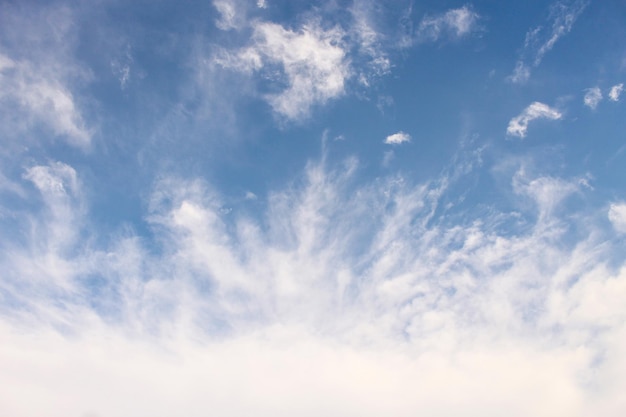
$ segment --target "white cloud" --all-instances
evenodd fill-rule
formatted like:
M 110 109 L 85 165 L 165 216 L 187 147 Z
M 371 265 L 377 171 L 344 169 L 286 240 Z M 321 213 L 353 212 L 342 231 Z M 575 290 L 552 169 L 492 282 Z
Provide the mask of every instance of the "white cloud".
M 619 101 L 621 93 L 622 93 L 624 87 L 624 83 L 622 83 L 612 86 L 609 92 L 609 99 L 615 102 Z
M 74 233 L 72 251 L 55 252 L 55 263 L 41 264 L 68 278 L 63 292 L 23 286 L 45 269 L 25 268 L 49 257 L 16 257 L 21 247 L 3 236 L 2 281 L 3 297 L 29 303 L 28 315 L 3 302 L 0 323 L 0 384 L 8 390 L 0 412 L 12 415 L 132 415 L 170 416 L 184 406 L 187 417 L 205 415 L 208 401 L 214 413 L 232 415 L 379 415 L 392 409 L 397 416 L 413 416 L 417 413 L 534 416 L 570 415 L 584 417 L 600 409 L 609 417 L 620 416 L 626 363 L 623 359 L 626 312 L 626 269 L 611 270 L 604 259 L 622 250 L 592 233 L 572 242 L 566 226 L 573 217 L 557 208 L 576 186 L 578 181 L 516 173 L 512 191 L 531 197 L 546 215 L 535 223 L 520 206 L 515 211 L 535 226 L 502 231 L 497 224 L 512 213 L 501 212 L 474 220 L 434 213 L 448 191 L 449 176 L 419 185 L 397 175 L 355 186 L 356 161 L 350 160 L 336 171 L 311 162 L 299 184 L 271 193 L 263 223 L 241 216 L 232 224 L 220 213 L 220 197 L 203 182 L 166 178 L 155 185 L 148 219 L 160 245 L 157 251 L 142 249 L 141 239 L 123 237 L 109 247 L 95 249 Z M 65 164 L 58 163 L 31 168 L 25 175 L 52 204 L 79 196 L 75 170 Z M 593 216 L 581 217 L 580 224 L 593 228 Z M 46 240 L 48 227 L 30 239 Z M 71 213 L 81 204 L 77 201 L 66 206 Z
M 387 136 L 384 142 L 386 144 L 396 145 L 411 141 L 411 136 L 408 134 L 404 132 L 401 131 L 394 134 Z
M 577 19 L 589 3 L 587 0 L 558 0 L 550 7 L 550 14 L 546 25 L 540 26 L 529 30 L 526 35 L 523 49 L 520 57 L 516 63 L 515 68 L 512 75 L 507 78 L 514 83 L 524 83 L 529 79 L 532 68 L 539 66 L 544 57 L 555 45 L 559 39 L 570 32 Z
M 322 104 L 343 94 L 346 80 L 350 75 L 349 65 L 346 59 L 346 53 L 341 45 L 343 34 L 342 30 L 336 27 L 326 30 L 313 23 L 303 26 L 300 31 L 294 32 L 274 23 L 258 22 L 254 24 L 252 45 L 233 54 L 227 53 L 217 59 L 218 64 L 245 72 L 262 71 L 266 66 L 271 77 L 276 77 L 276 72 L 271 70 L 277 66 L 282 73 L 280 76 L 287 86 L 280 92 L 267 94 L 266 98 L 276 113 L 290 120 L 299 120 L 307 117 L 314 105 Z
M 507 128 L 507 134 L 510 135 L 522 138 L 526 136 L 528 125 L 531 121 L 538 119 L 559 120 L 563 115 L 557 110 L 548 106 L 548 105 L 538 102 L 534 102 L 526 108 L 521 114 L 511 119 Z
M 63 251 L 37 245 L 53 236 L 52 227 L 40 227 L 24 248 L 9 237 L 2 237 L 2 298 L 21 302 L 3 303 L 0 321 L 0 384 L 8 390 L 0 409 L 6 415 L 117 415 L 123 417 L 144 413 L 157 417 L 175 414 L 183 403 L 187 417 L 205 415 L 208 401 L 214 413 L 232 415 L 377 415 L 390 410 L 400 417 L 423 413 L 485 415 L 588 416 L 601 402 L 604 416 L 619 417 L 624 381 L 624 359 L 626 269 L 614 270 L 604 263 L 608 254 L 621 251 L 593 233 L 572 242 L 566 226 L 573 218 L 558 205 L 579 186 L 576 180 L 516 173 L 512 191 L 532 198 L 545 216 L 536 222 L 521 206 L 515 211 L 533 226 L 502 231 L 497 224 L 512 213 L 503 212 L 472 220 L 436 213 L 453 179 L 449 175 L 417 185 L 398 175 L 358 185 L 353 184 L 358 162 L 349 159 L 336 170 L 311 162 L 298 184 L 270 194 L 263 222 L 243 216 L 225 218 L 219 196 L 204 182 L 165 178 L 155 185 L 147 217 L 159 247 L 146 251 L 137 237 L 121 237 L 110 246 L 95 248 L 84 228 L 68 237 Z M 80 186 L 74 170 L 63 163 L 31 167 L 25 175 L 47 201 L 47 210 L 65 206 L 64 219 L 80 219 Z M 53 226 L 58 219 L 44 216 L 36 221 Z M 593 217 L 581 216 L 580 223 L 593 228 Z M 37 287 L 23 286 L 39 277 Z M 19 310 L 19 305 L 28 305 L 27 315 Z
M 436 41 L 445 35 L 454 38 L 459 38 L 467 35 L 476 30 L 479 17 L 479 15 L 468 7 L 464 6 L 457 9 L 451 9 L 441 15 L 433 16 L 428 16 L 422 19 L 417 30 L 417 39 L 421 41 Z
M 79 146 L 85 146 L 90 143 L 91 131 L 87 128 L 73 95 L 64 84 L 57 75 L 40 72 L 31 62 L 16 62 L 5 56 L 0 56 L 4 65 L 0 72 L 0 99 L 6 103 L 11 103 L 11 115 L 19 112 L 23 114 L 22 124 L 18 129 L 22 130 L 30 128 L 30 125 L 37 122 L 42 123 L 51 130 L 53 134 L 64 138 L 72 144 Z M 9 112 L 7 107 L 4 113 Z
M 596 109 L 597 106 L 603 98 L 601 91 L 599 87 L 594 87 L 586 90 L 584 98 L 584 104 L 592 109 Z
M 529 67 L 522 61 L 518 61 L 515 68 L 513 72 L 509 78 L 512 82 L 517 83 L 525 83 L 530 77 L 531 72 Z
M 213 0 L 213 5 L 219 13 L 220 19 L 216 22 L 216 26 L 222 30 L 239 29 L 245 24 L 246 17 L 244 8 L 245 6 L 236 0 Z
M 513 190 L 517 193 L 531 198 L 536 205 L 538 212 L 537 226 L 542 226 L 553 218 L 555 211 L 565 199 L 573 194 L 580 191 L 580 180 L 575 182 L 562 180 L 562 179 L 545 176 L 537 178 L 529 178 L 524 169 L 520 169 L 514 176 L 512 182 Z
M 46 10 L 43 15 L 28 13 L 29 9 L 20 10 L 7 7 L 3 11 L 4 15 L 0 23 L 0 46 L 12 39 L 13 44 L 0 53 L 0 107 L 2 126 L 7 136 L 28 132 L 34 127 L 44 126 L 51 135 L 60 137 L 69 143 L 81 147 L 87 147 L 91 141 L 92 131 L 87 126 L 75 93 L 75 85 L 88 79 L 89 75 L 73 58 L 70 50 L 73 43 L 73 16 L 71 11 L 62 7 Z M 21 33 L 26 31 L 30 36 L 14 39 L 13 33 Z
M 375 28 L 375 10 L 373 10 L 375 3 L 365 1 L 355 2 L 350 9 L 352 15 L 353 21 L 348 30 L 350 34 L 355 40 L 357 50 L 359 54 L 367 58 L 364 63 L 363 68 L 355 69 L 361 73 L 358 76 L 360 83 L 367 86 L 372 78 L 376 78 L 389 73 L 391 68 L 391 61 L 388 54 L 387 48 L 383 46 L 385 37 Z
M 626 203 L 614 203 L 610 205 L 608 216 L 609 219 L 616 230 L 621 233 L 626 233 Z

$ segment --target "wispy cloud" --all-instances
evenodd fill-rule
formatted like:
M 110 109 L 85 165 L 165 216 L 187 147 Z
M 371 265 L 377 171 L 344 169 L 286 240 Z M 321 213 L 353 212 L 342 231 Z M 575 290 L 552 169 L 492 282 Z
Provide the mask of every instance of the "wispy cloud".
M 585 105 L 592 109 L 596 109 L 599 103 L 602 101 L 603 97 L 602 93 L 599 87 L 594 87 L 586 90 L 586 92 L 583 100 Z
M 531 201 L 533 206 L 462 221 L 439 206 L 455 177 L 448 174 L 418 185 L 398 174 L 360 185 L 354 182 L 359 163 L 351 158 L 335 169 L 311 161 L 298 184 L 270 193 L 264 221 L 223 213 L 220 197 L 205 181 L 164 178 L 155 184 L 147 217 L 160 247 L 155 251 L 142 248 L 141 240 L 125 235 L 103 248 L 84 244 L 88 228 L 70 235 L 55 232 L 60 218 L 80 225 L 81 185 L 73 168 L 61 163 L 33 167 L 25 173 L 46 203 L 45 212 L 66 211 L 62 216 L 41 216 L 42 226 L 25 247 L 3 237 L 3 300 L 0 334 L 5 342 L 0 347 L 0 382 L 9 389 L 8 406 L 22 414 L 36 414 L 41 407 L 75 415 L 90 413 L 133 416 L 138 408 L 155 416 L 170 415 L 184 398 L 189 416 L 206 413 L 206 402 L 229 415 L 246 415 L 252 410 L 279 415 L 343 415 L 347 412 L 370 416 L 392 407 L 402 416 L 429 409 L 448 414 L 459 410 L 447 400 L 452 396 L 477 415 L 515 410 L 518 415 L 552 415 L 556 412 L 582 416 L 601 399 L 609 408 L 619 403 L 624 386 L 621 379 L 605 379 L 613 372 L 626 370 L 622 359 L 623 339 L 608 336 L 624 332 L 626 277 L 623 269 L 610 269 L 604 257 L 620 249 L 602 241 L 592 216 L 578 219 L 590 233 L 571 243 L 568 232 L 572 217 L 560 210 L 564 200 L 581 191 L 576 179 L 534 176 L 520 168 L 511 179 L 513 193 Z M 65 236 L 63 248 L 34 243 L 50 240 L 50 236 Z M 527 222 L 524 227 L 502 230 L 500 225 L 508 219 Z M 22 393 L 43 392 L 35 403 L 26 399 Z M 20 302 L 29 304 L 28 314 L 20 315 Z M 407 395 L 418 387 L 427 396 Z M 363 397 L 363 392 L 376 392 L 380 395 Z M 497 393 L 499 402 L 485 401 Z M 36 279 L 37 286 L 23 286 Z
M 404 132 L 401 131 L 394 134 L 387 136 L 385 140 L 384 141 L 385 144 L 398 145 L 406 142 L 410 142 L 412 137 L 408 134 Z
M 621 94 L 622 93 L 624 88 L 624 85 L 625 84 L 622 83 L 612 86 L 608 94 L 610 100 L 615 102 L 619 101 Z
M 455 39 L 460 38 L 469 34 L 476 30 L 479 18 L 479 15 L 468 6 L 464 6 L 457 9 L 451 9 L 442 14 L 433 16 L 427 16 L 423 18 L 418 27 L 416 34 L 418 41 L 436 41 L 444 37 Z
M 511 119 L 507 128 L 507 134 L 513 136 L 517 136 L 521 138 L 525 137 L 527 133 L 529 123 L 534 120 L 538 119 L 559 120 L 563 115 L 557 110 L 541 102 L 534 102 L 526 108 L 521 114 Z
M 45 127 L 51 135 L 59 137 L 76 146 L 85 147 L 90 144 L 92 132 L 85 121 L 73 87 L 76 81 L 89 79 L 88 72 L 75 62 L 68 50 L 71 46 L 74 34 L 72 30 L 72 11 L 65 8 L 50 10 L 47 17 L 40 16 L 27 18 L 17 9 L 13 9 L 6 7 L 3 13 L 1 32 L 6 34 L 0 42 L 5 52 L 0 52 L 0 106 L 2 114 L 3 128 L 8 136 L 23 133 L 37 127 Z M 5 33 L 8 31 L 23 31 L 28 29 L 30 36 L 27 41 Z
M 356 41 L 356 47 L 358 54 L 367 58 L 364 61 L 364 68 L 356 70 L 359 72 L 358 78 L 360 83 L 367 86 L 370 82 L 372 77 L 379 77 L 388 73 L 391 69 L 391 60 L 387 53 L 394 47 L 390 45 L 386 45 L 385 38 L 375 26 L 374 10 L 375 3 L 368 1 L 356 1 L 352 6 L 350 10 L 353 21 L 349 26 L 348 31 Z
M 118 58 L 113 59 L 110 64 L 113 75 L 117 77 L 119 81 L 122 90 L 126 89 L 127 86 L 131 79 L 131 67 L 133 63 L 133 59 L 131 51 L 130 45 L 126 45 L 124 53 Z
M 532 69 L 539 66 L 544 57 L 555 45 L 559 39 L 567 34 L 571 31 L 574 24 L 589 2 L 586 0 L 558 0 L 551 6 L 549 17 L 545 25 L 530 29 L 527 33 L 520 57 L 515 66 L 513 73 L 509 76 L 509 80 L 515 83 L 524 83 L 529 79 Z

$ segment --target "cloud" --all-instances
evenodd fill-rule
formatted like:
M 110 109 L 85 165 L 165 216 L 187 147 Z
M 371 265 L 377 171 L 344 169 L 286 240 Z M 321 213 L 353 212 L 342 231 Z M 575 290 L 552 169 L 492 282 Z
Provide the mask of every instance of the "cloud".
M 376 19 L 375 15 L 376 11 L 374 2 L 364 1 L 357 1 L 351 6 L 350 11 L 353 20 L 348 28 L 348 32 L 355 41 L 357 53 L 357 57 L 362 65 L 358 65 L 355 70 L 361 73 L 358 76 L 360 83 L 366 86 L 370 84 L 372 78 L 376 78 L 389 73 L 391 69 L 391 61 L 389 55 L 389 50 L 393 48 L 386 44 L 385 37 L 376 27 L 375 21 Z
M 20 130 L 29 129 L 33 123 L 42 123 L 55 135 L 63 138 L 73 145 L 84 147 L 90 143 L 92 133 L 86 126 L 80 111 L 73 95 L 59 78 L 58 74 L 48 74 L 35 67 L 38 65 L 27 61 L 14 61 L 5 56 L 0 56 L 2 67 L 0 71 L 0 99 L 5 103 L 3 107 L 10 103 L 12 115 L 20 111 L 23 115 L 21 126 L 16 127 Z M 9 111 L 5 107 L 5 114 Z
M 578 180 L 531 174 L 521 168 L 513 176 L 511 194 L 532 200 L 533 207 L 517 206 L 511 211 L 494 211 L 477 219 L 467 212 L 460 217 L 443 208 L 442 202 L 454 197 L 454 175 L 445 170 L 441 176 L 419 184 L 397 174 L 363 182 L 357 180 L 359 162 L 351 157 L 334 168 L 312 160 L 293 185 L 270 192 L 266 208 L 260 217 L 223 213 L 221 196 L 205 181 L 164 176 L 154 184 L 145 218 L 156 240 L 149 250 L 138 236 L 120 235 L 103 245 L 82 214 L 86 202 L 77 170 L 61 162 L 32 166 L 24 175 L 44 204 L 18 214 L 36 229 L 23 228 L 27 236 L 2 236 L 2 303 L 0 319 L 0 383 L 9 390 L 0 410 L 15 415 L 106 415 L 133 416 L 140 411 L 156 417 L 170 415 L 184 403 L 186 416 L 205 415 L 208 400 L 216 413 L 232 415 L 376 415 L 391 409 L 400 416 L 431 412 L 447 415 L 470 409 L 470 415 L 511 413 L 518 416 L 587 415 L 601 402 L 606 415 L 618 417 L 624 384 L 623 375 L 626 268 L 612 269 L 605 260 L 622 249 L 601 237 L 593 215 L 563 211 L 563 201 L 581 190 Z M 515 219 L 523 226 L 502 228 L 507 219 Z M 571 229 L 587 230 L 572 241 Z
M 559 111 L 545 104 L 538 102 L 534 102 L 526 108 L 521 114 L 511 119 L 507 128 L 507 135 L 516 136 L 523 138 L 526 136 L 528 125 L 532 120 L 541 119 L 556 120 L 561 119 L 562 115 Z
M 92 131 L 87 125 L 77 99 L 74 86 L 78 83 L 86 81 L 90 75 L 73 58 L 70 50 L 73 44 L 74 33 L 72 29 L 73 13 L 68 8 L 44 9 L 38 13 L 29 13 L 30 9 L 5 7 L 1 18 L 0 41 L 3 50 L 0 54 L 0 108 L 3 115 L 1 119 L 7 136 L 22 134 L 38 127 L 44 127 L 49 134 L 59 137 L 75 146 L 86 147 L 91 142 Z M 16 37 L 14 33 L 21 33 L 25 31 L 29 33 L 28 37 Z
M 416 36 L 419 41 L 437 41 L 443 37 L 460 38 L 469 34 L 477 29 L 477 24 L 479 19 L 479 15 L 467 6 L 456 9 L 451 9 L 442 14 L 434 16 L 427 16 L 422 19 L 417 30 Z
M 410 142 L 412 137 L 408 134 L 404 132 L 401 131 L 394 134 L 387 136 L 384 142 L 385 144 L 398 145 L 406 142 Z
M 514 71 L 507 79 L 515 83 L 524 83 L 529 79 L 532 68 L 539 66 L 544 57 L 555 45 L 559 39 L 567 34 L 571 31 L 574 24 L 589 2 L 586 0 L 558 0 L 551 5 L 548 19 L 545 25 L 536 27 L 529 30 L 526 34 L 524 45 L 520 57 L 516 63 Z
M 110 64 L 112 73 L 119 79 L 120 86 L 123 91 L 127 86 L 130 81 L 131 77 L 131 67 L 133 63 L 133 57 L 132 57 L 130 45 L 126 45 L 126 47 L 123 55 L 116 59 L 113 59 Z
M 349 65 L 346 59 L 346 52 L 342 46 L 343 31 L 337 27 L 325 30 L 315 23 L 309 23 L 296 32 L 274 23 L 256 22 L 253 28 L 252 45 L 234 53 L 225 52 L 215 61 L 220 65 L 246 72 L 260 72 L 262 77 L 275 77 L 275 69 L 280 71 L 279 79 L 286 85 L 279 92 L 266 94 L 266 98 L 276 113 L 290 120 L 298 120 L 308 117 L 313 106 L 322 104 L 343 94 L 346 80 L 350 75 Z M 264 68 L 268 71 L 263 75 Z
M 54 227 L 40 227 L 24 247 L 2 236 L 3 300 L 0 322 L 0 383 L 10 391 L 0 409 L 15 415 L 107 415 L 132 416 L 140 412 L 159 417 L 173 414 L 184 402 L 186 416 L 205 415 L 208 400 L 216 413 L 232 415 L 377 415 L 390 408 L 400 417 L 428 411 L 450 416 L 466 409 L 476 416 L 509 412 L 519 416 L 588 415 L 602 403 L 603 415 L 619 417 L 623 389 L 625 320 L 626 268 L 611 269 L 606 259 L 622 249 L 601 237 L 593 216 L 562 211 L 562 201 L 579 191 L 578 180 L 537 175 L 519 169 L 511 181 L 513 193 L 536 203 L 529 211 L 522 205 L 475 219 L 467 212 L 461 218 L 442 209 L 441 202 L 455 194 L 450 188 L 455 179 L 449 173 L 420 184 L 396 174 L 363 183 L 354 181 L 359 162 L 350 158 L 334 169 L 312 160 L 294 185 L 270 193 L 265 213 L 259 219 L 223 213 L 220 196 L 204 181 L 165 177 L 155 183 L 146 217 L 159 247 L 148 250 L 136 236 L 119 236 L 110 244 L 94 246 L 89 227 L 67 236 L 63 251 L 44 246 L 34 256 L 31 248 L 55 235 Z M 40 224 L 54 226 L 62 217 L 75 226 L 81 218 L 82 195 L 76 171 L 64 163 L 31 167 L 25 175 L 46 203 L 43 214 L 65 209 L 63 216 L 22 213 Z M 502 228 L 503 220 L 516 218 L 523 227 Z M 570 229 L 589 230 L 572 241 Z M 34 279 L 46 285 L 24 286 Z M 48 279 L 54 269 L 56 280 Z
M 612 224 L 615 229 L 616 230 L 621 233 L 626 233 L 626 203 L 614 203 L 610 205 L 608 217 Z
M 237 30 L 241 29 L 247 25 L 247 9 L 247 4 L 237 0 L 213 0 L 213 5 L 221 17 L 216 22 L 217 27 L 222 30 L 229 30 L 233 29 Z M 258 7 L 263 8 L 265 3 L 258 3 Z
M 601 91 L 599 87 L 594 87 L 586 90 L 584 98 L 584 104 L 592 109 L 596 109 L 597 106 L 603 98 Z
M 624 87 L 624 83 L 620 83 L 611 87 L 611 88 L 608 95 L 610 100 L 615 102 L 619 101 L 621 93 L 622 93 Z
M 479 15 L 467 6 L 450 10 L 440 15 L 424 17 L 416 36 L 410 21 L 411 6 L 400 8 L 383 8 L 375 1 L 354 1 L 347 11 L 347 18 L 338 18 L 346 11 L 331 2 L 309 14 L 296 25 L 287 26 L 265 20 L 261 17 L 254 19 L 246 15 L 255 13 L 237 0 L 215 0 L 214 5 L 220 14 L 217 24 L 222 30 L 237 29 L 243 37 L 248 33 L 244 28 L 249 29 L 251 34 L 245 46 L 237 48 L 215 48 L 216 52 L 209 60 L 213 66 L 234 70 L 249 77 L 261 96 L 269 103 L 275 114 L 287 121 L 301 121 L 308 118 L 315 107 L 323 105 L 349 92 L 350 82 L 355 81 L 362 86 L 369 87 L 379 78 L 391 72 L 393 54 L 413 45 L 417 37 L 421 41 L 436 41 L 445 37 L 455 39 L 463 37 L 477 30 Z

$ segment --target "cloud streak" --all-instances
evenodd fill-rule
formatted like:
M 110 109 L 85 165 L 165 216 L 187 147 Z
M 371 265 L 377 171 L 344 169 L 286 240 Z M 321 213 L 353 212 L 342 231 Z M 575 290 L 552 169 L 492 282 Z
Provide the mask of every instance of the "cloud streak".
M 575 22 L 585 9 L 588 4 L 588 0 L 559 0 L 552 4 L 548 19 L 545 25 L 536 27 L 529 30 L 526 34 L 525 40 L 520 57 L 517 62 L 514 70 L 508 79 L 514 83 L 526 83 L 530 77 L 532 69 L 538 67 L 541 63 L 545 55 L 551 50 L 560 39 L 571 31 Z

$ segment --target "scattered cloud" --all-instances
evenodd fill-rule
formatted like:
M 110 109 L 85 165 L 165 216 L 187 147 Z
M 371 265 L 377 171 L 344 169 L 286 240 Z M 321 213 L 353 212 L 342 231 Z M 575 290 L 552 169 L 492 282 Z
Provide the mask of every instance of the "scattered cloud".
M 424 17 L 420 23 L 416 34 L 418 41 L 436 41 L 444 37 L 455 39 L 468 35 L 477 29 L 477 24 L 480 16 L 467 5 L 457 9 L 451 9 L 444 13 L 439 15 Z
M 507 135 L 516 136 L 523 138 L 526 136 L 528 125 L 532 120 L 541 119 L 556 120 L 561 119 L 562 115 L 559 111 L 543 103 L 538 102 L 534 102 L 526 108 L 521 114 L 511 119 L 507 128 Z
M 626 202 L 592 200 L 612 193 L 599 182 L 594 193 L 587 177 L 573 177 L 558 163 L 511 163 L 499 148 L 495 159 L 475 129 L 483 125 L 471 112 L 462 116 L 463 149 L 448 162 L 433 159 L 425 169 L 382 170 L 412 137 L 404 131 L 376 138 L 387 145 L 382 156 L 355 139 L 374 131 L 346 116 L 285 132 L 264 124 L 257 112 L 241 123 L 246 143 L 234 146 L 225 138 L 217 149 L 206 147 L 207 138 L 223 138 L 201 124 L 187 127 L 201 101 L 177 97 L 198 80 L 181 81 L 153 66 L 149 88 L 171 79 L 166 99 L 153 90 L 97 103 L 106 121 L 137 137 L 138 147 L 104 143 L 89 154 L 61 145 L 27 151 L 14 161 L 7 150 L 0 178 L 0 384 L 3 388 L 1 416 L 203 416 L 207 414 L 238 416 L 413 416 L 417 415 L 622 417 L 626 387 L 626 263 L 623 258 Z M 218 107 L 243 90 L 255 88 L 278 116 L 294 122 L 305 118 L 317 107 L 349 93 L 350 83 L 364 85 L 391 68 L 390 38 L 366 0 L 334 21 L 302 14 L 293 26 L 248 17 L 268 4 L 260 1 L 215 0 L 221 38 L 236 49 L 222 50 L 206 63 L 206 51 L 195 38 L 193 63 L 213 71 L 202 80 L 216 92 L 205 99 Z M 88 146 L 92 132 L 81 88 L 90 74 L 72 57 L 73 15 L 48 13 L 6 26 L 6 4 L 0 8 L 0 130 L 24 126 L 17 139 L 55 134 L 72 145 Z M 417 32 L 430 41 L 462 37 L 477 29 L 471 7 L 425 18 Z M 132 55 L 114 60 L 96 47 L 86 54 L 108 84 L 112 71 L 124 89 L 133 80 Z M 535 101 L 509 122 L 506 134 L 524 138 L 531 121 L 563 119 L 562 109 Z M 306 159 L 317 145 L 288 146 L 277 153 L 274 145 L 290 137 L 312 138 L 325 125 L 320 159 Z M 182 116 L 174 123 L 157 117 L 143 106 L 172 107 Z M 144 132 L 162 128 L 171 148 L 159 143 Z M 136 43 L 136 61 L 145 60 L 153 44 Z M 134 177 L 139 184 L 129 196 L 117 183 Z M 624 85 L 620 84 L 602 93 L 617 102 Z M 538 149 L 513 146 L 526 160 Z M 379 105 L 394 103 L 381 85 Z M 536 62 L 530 58 L 519 67 L 529 75 Z M 269 1 L 273 19 L 283 14 Z M 287 170 L 272 165 L 289 158 Z M 359 97 L 351 114 L 362 114 Z M 507 168 L 488 169 L 494 159 Z M 103 137 L 109 141 L 119 130 L 111 129 Z M 493 103 L 493 94 L 476 103 Z M 256 178 L 269 168 L 272 177 Z M 189 44 L 170 39 L 177 48 Z M 172 156 L 166 150 L 185 147 Z M 595 170 L 591 160 L 582 169 Z M 299 173 L 292 168 L 305 160 Z M 578 156 L 585 148 L 570 148 Z
M 511 82 L 518 83 L 524 83 L 529 79 L 532 69 L 539 66 L 545 55 L 552 49 L 559 39 L 569 33 L 572 29 L 573 25 L 589 3 L 588 0 L 557 0 L 550 8 L 550 13 L 547 21 L 545 25 L 536 27 L 529 30 L 526 34 L 524 45 L 520 57 L 516 63 L 514 71 L 508 78 Z
M 615 229 L 616 230 L 621 233 L 626 233 L 626 203 L 614 203 L 610 205 L 608 217 L 612 224 Z
M 603 98 L 603 96 L 599 87 L 594 87 L 586 90 L 584 98 L 584 104 L 592 109 L 596 109 L 597 106 Z
M 396 145 L 411 141 L 411 136 L 408 134 L 404 132 L 401 131 L 394 134 L 387 136 L 384 142 L 385 144 Z
M 381 18 L 380 3 L 369 1 L 356 1 L 347 9 L 349 19 L 337 19 L 337 5 L 328 4 L 304 19 L 300 25 L 289 27 L 261 19 L 250 19 L 245 15 L 253 13 L 237 0 L 217 0 L 213 3 L 220 15 L 217 25 L 223 30 L 248 28 L 252 34 L 246 47 L 230 49 L 218 48 L 218 52 L 210 59 L 213 64 L 255 77 L 261 94 L 279 116 L 290 121 L 300 121 L 309 117 L 313 108 L 345 94 L 349 81 L 355 81 L 362 86 L 370 87 L 373 82 L 391 71 L 393 53 L 411 46 L 416 41 L 436 41 L 443 38 L 454 39 L 464 37 L 478 29 L 479 15 L 469 6 L 449 10 L 441 15 L 428 16 L 423 19 L 416 33 L 408 23 L 411 6 Z
M 625 84 L 622 83 L 612 86 L 608 94 L 610 100 L 615 102 L 619 101 L 620 97 L 621 94 L 624 88 L 624 85 Z

